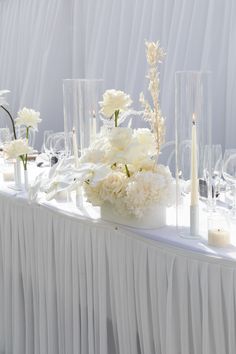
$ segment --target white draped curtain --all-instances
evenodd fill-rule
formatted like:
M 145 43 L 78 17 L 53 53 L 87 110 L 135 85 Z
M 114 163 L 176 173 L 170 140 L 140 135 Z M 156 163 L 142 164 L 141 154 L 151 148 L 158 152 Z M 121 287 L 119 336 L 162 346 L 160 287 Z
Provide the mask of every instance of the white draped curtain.
M 145 57 L 144 40 L 159 40 L 167 53 L 165 61 L 161 66 L 161 106 L 167 122 L 168 141 L 174 138 L 174 76 L 176 70 L 212 70 L 213 142 L 229 146 L 236 145 L 235 135 L 236 127 L 236 102 L 234 98 L 236 94 L 236 4 L 234 0 L 88 0 L 30 0 L 0 0 L 0 88 L 9 88 L 12 92 L 10 100 L 12 110 L 15 114 L 21 105 L 26 105 L 39 109 L 44 120 L 38 138 L 39 145 L 43 129 L 63 130 L 62 78 L 104 78 L 106 88 L 122 89 L 131 94 L 136 108 L 139 108 L 138 101 L 139 92 L 145 89 L 146 82 L 145 75 L 147 69 Z

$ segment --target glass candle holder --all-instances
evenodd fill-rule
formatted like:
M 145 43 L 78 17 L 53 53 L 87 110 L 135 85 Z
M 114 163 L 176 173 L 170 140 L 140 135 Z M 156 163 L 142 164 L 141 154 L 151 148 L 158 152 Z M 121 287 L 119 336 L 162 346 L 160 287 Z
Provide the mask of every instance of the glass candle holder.
M 69 149 L 71 137 L 71 133 L 73 133 L 73 140 L 74 150 L 78 148 L 77 154 L 79 155 L 86 147 L 87 149 L 94 138 L 100 127 L 99 110 L 99 105 L 98 103 L 101 98 L 103 91 L 103 80 L 99 79 L 64 79 L 63 84 L 64 117 L 64 127 L 66 138 L 66 145 Z M 73 154 L 76 154 L 75 150 Z
M 175 129 L 176 151 L 176 191 L 177 195 L 176 212 L 176 222 L 179 235 L 188 238 L 198 238 L 201 233 L 199 226 L 201 222 L 201 214 L 199 208 L 199 183 L 203 177 L 203 165 L 204 149 L 206 145 L 211 145 L 211 74 L 207 72 L 184 71 L 186 72 L 177 72 L 175 78 Z

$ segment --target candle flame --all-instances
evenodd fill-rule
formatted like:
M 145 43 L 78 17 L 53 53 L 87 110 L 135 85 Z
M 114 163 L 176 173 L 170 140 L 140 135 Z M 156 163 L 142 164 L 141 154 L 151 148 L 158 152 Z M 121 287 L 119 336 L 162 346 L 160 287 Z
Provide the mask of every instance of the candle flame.
M 192 124 L 195 125 L 196 123 L 196 118 L 195 113 L 193 113 L 192 118 Z
M 72 133 L 75 133 L 76 129 L 75 131 L 75 127 L 72 128 Z

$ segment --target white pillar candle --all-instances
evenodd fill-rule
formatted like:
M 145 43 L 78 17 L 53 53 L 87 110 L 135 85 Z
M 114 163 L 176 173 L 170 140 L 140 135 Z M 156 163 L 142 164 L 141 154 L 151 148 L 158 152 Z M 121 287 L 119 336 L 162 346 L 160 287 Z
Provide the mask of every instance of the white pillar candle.
M 208 244 L 213 246 L 222 247 L 226 246 L 230 244 L 230 235 L 229 231 L 222 229 L 209 229 L 208 232 Z
M 75 128 L 73 128 L 72 131 L 72 136 L 73 150 L 75 162 L 75 167 L 78 168 L 79 164 L 78 151 L 77 138 Z
M 196 127 L 195 116 L 193 113 L 192 122 L 192 135 L 191 154 L 191 206 L 195 206 L 198 205 L 199 201 L 198 186 L 198 174 L 197 155 L 197 140 Z

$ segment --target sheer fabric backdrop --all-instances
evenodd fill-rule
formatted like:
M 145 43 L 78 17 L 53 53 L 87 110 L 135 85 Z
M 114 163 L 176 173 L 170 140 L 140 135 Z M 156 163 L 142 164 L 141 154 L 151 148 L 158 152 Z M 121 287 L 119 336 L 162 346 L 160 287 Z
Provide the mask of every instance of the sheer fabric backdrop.
M 8 88 L 12 91 L 10 102 L 13 112 L 16 113 L 20 106 L 27 105 L 40 110 L 43 119 L 38 136 L 38 145 L 40 145 L 43 129 L 63 130 L 62 78 L 104 78 L 106 88 L 115 88 L 124 90 L 131 94 L 136 108 L 140 108 L 138 102 L 139 91 L 146 90 L 145 72 L 147 68 L 145 58 L 144 39 L 153 40 L 159 39 L 167 54 L 165 62 L 161 65 L 161 106 L 167 122 L 168 141 L 174 138 L 173 124 L 174 120 L 174 75 L 176 70 L 209 70 L 213 72 L 213 142 L 235 147 L 236 115 L 236 46 L 236 4 L 234 0 L 111 0 L 34 0 L 0 0 L 0 88 Z

